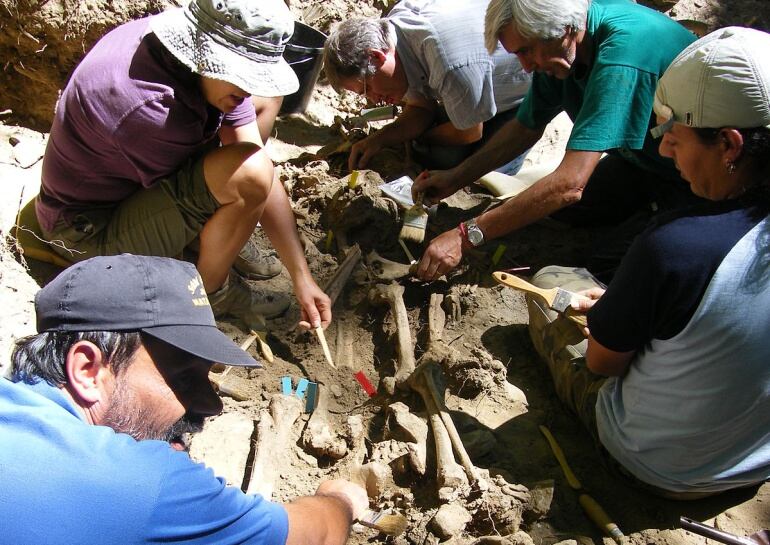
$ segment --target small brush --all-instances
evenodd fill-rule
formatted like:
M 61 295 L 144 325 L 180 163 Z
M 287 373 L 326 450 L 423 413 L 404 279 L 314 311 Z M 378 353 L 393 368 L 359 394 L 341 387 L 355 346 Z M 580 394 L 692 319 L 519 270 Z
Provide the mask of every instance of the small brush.
M 386 535 L 395 536 L 401 535 L 405 530 L 407 526 L 407 520 L 405 516 L 398 514 L 386 514 L 380 511 L 367 510 L 364 515 L 356 521 L 365 526 L 376 529 Z
M 419 243 L 423 242 L 428 219 L 428 215 L 423 206 L 423 194 L 418 194 L 416 199 L 414 205 L 407 209 L 404 214 L 404 219 L 402 228 L 400 232 L 399 238 L 403 240 L 407 240 Z

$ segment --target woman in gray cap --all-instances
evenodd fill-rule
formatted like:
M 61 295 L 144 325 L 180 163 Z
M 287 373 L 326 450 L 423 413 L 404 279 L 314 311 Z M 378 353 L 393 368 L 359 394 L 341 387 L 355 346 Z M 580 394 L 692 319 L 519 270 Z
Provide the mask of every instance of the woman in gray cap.
M 599 441 L 612 464 L 643 487 L 670 498 L 692 499 L 763 482 L 770 476 L 770 323 L 770 79 L 770 35 L 756 30 L 732 27 L 719 30 L 693 43 L 674 60 L 659 82 L 653 106 L 659 123 L 652 134 L 660 138 L 660 154 L 671 158 L 694 193 L 713 201 L 664 216 L 638 236 L 606 291 L 598 287 L 582 292 L 590 298 L 573 305 L 588 312 L 587 342 L 580 342 L 577 329 L 536 301 L 529 299 L 530 333 L 542 357 L 548 362 L 559 396 L 575 411 Z M 561 286 L 575 291 L 595 286 L 586 272 L 549 266 L 537 274 L 534 282 L 543 287 Z

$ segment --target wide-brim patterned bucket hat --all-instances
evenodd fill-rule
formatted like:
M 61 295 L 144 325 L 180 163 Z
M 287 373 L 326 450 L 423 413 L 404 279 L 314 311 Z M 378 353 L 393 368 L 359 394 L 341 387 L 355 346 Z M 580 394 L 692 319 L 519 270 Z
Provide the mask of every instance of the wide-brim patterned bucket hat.
M 284 96 L 296 92 L 300 85 L 294 72 L 282 56 L 286 45 L 293 34 L 294 22 L 290 11 L 282 0 L 192 0 L 185 8 L 175 8 L 154 16 L 150 20 L 150 27 L 164 46 L 181 62 L 192 71 L 205 77 L 226 81 L 253 95 L 267 97 Z

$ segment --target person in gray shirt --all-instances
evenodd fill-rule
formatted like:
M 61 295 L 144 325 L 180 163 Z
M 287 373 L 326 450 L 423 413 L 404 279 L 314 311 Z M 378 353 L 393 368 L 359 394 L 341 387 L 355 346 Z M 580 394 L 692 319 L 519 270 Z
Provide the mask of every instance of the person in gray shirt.
M 507 54 L 501 46 L 490 55 L 484 45 L 484 16 L 489 0 L 454 1 L 420 0 L 403 0 L 392 9 L 385 19 L 351 19 L 343 22 L 331 33 L 324 46 L 324 65 L 329 82 L 338 91 L 343 89 L 364 95 L 373 103 L 406 104 L 397 120 L 352 146 L 349 162 L 349 169 L 364 168 L 371 157 L 383 148 L 412 140 L 427 168 L 448 168 L 459 163 L 487 140 L 495 130 L 513 116 L 529 87 L 530 79 L 515 56 Z M 519 170 L 525 154 L 499 170 L 510 174 Z

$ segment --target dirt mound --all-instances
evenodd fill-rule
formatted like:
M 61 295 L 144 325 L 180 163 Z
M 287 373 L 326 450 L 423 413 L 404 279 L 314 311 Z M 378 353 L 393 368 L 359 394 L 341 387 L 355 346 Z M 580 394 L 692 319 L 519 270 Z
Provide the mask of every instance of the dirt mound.
M 4 59 L 3 69 L 0 73 L 0 94 L 3 98 L 2 106 L 13 111 L 15 122 L 40 130 L 49 129 L 59 91 L 64 85 L 71 71 L 96 41 L 108 31 L 126 21 L 161 11 L 173 3 L 169 0 L 52 0 L 41 2 L 34 0 L 3 0 L 4 12 L 0 21 L 0 58 Z

